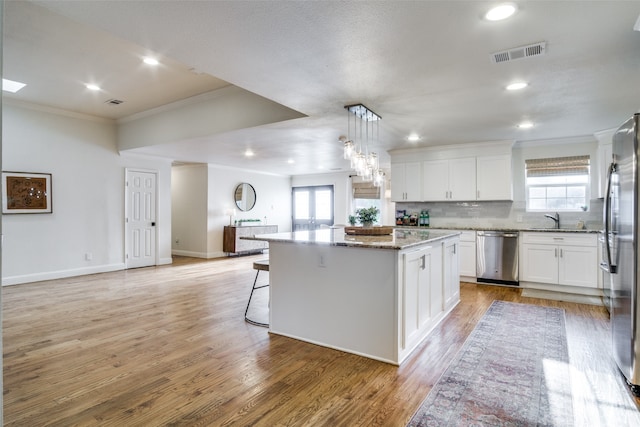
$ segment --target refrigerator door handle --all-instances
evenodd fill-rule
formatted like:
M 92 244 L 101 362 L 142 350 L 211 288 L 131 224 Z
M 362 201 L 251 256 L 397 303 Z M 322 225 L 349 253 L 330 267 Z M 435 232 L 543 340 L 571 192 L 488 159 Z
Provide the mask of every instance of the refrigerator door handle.
M 612 264 L 610 240 L 610 232 L 612 231 L 610 226 L 611 222 L 611 188 L 612 176 L 616 169 L 617 168 L 615 163 L 611 163 L 608 170 L 607 177 L 607 181 L 605 197 L 604 218 L 604 234 L 606 253 L 606 260 L 608 264 L 608 268 L 604 270 L 614 274 L 617 272 L 616 266 Z

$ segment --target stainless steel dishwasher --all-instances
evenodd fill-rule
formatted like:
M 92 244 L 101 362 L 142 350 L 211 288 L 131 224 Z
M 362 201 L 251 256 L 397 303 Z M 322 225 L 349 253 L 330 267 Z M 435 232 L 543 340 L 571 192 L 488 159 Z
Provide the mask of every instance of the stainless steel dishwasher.
M 515 286 L 519 286 L 518 255 L 518 241 L 519 233 L 516 231 L 478 231 L 476 240 L 477 244 L 476 258 L 477 274 L 477 282 Z

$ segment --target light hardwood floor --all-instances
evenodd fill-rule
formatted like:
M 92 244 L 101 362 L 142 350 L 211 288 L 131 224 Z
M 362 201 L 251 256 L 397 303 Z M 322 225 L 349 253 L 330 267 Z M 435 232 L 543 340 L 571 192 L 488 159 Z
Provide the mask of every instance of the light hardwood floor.
M 213 260 L 174 258 L 174 264 L 3 288 L 4 332 L 4 421 L 6 426 L 76 425 L 127 426 L 185 425 L 190 426 L 404 426 L 447 366 L 492 301 L 496 299 L 565 308 L 566 314 L 576 426 L 640 426 L 638 404 L 626 389 L 610 358 L 608 313 L 601 307 L 521 297 L 519 289 L 462 283 L 462 303 L 446 318 L 400 368 L 395 366 L 278 336 L 243 321 L 244 310 L 255 273 L 251 263 L 263 255 Z M 266 302 L 259 295 L 256 302 Z

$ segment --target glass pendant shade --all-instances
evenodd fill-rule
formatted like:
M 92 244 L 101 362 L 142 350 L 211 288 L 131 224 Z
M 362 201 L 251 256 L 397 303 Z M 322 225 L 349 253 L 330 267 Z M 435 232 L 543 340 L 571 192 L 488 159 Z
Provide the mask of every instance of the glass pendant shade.
M 344 159 L 348 159 L 347 160 L 351 159 L 354 152 L 354 146 L 353 141 L 349 140 L 348 140 L 344 142 L 344 149 L 343 147 L 344 155 Z
M 345 160 L 350 160 L 350 166 L 363 181 L 372 182 L 378 187 L 384 182 L 384 174 L 379 168 L 379 158 L 376 152 L 369 152 L 369 146 L 370 142 L 377 143 L 379 136 L 379 122 L 382 118 L 362 104 L 346 105 L 348 123 L 347 128 L 348 132 L 346 137 L 342 135 L 339 139 L 343 144 L 343 156 Z M 353 128 L 353 138 L 351 138 L 351 132 Z M 354 121 L 353 126 L 350 120 Z

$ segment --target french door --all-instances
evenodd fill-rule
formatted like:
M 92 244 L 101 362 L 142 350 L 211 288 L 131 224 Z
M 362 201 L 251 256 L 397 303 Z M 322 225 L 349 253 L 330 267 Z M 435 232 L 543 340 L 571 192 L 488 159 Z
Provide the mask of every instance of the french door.
M 314 230 L 324 225 L 329 226 L 333 225 L 334 219 L 334 196 L 333 198 L 334 189 L 332 185 L 325 186 L 293 187 L 292 196 L 293 206 L 292 210 L 293 214 L 293 220 L 292 227 L 293 231 L 304 230 Z

